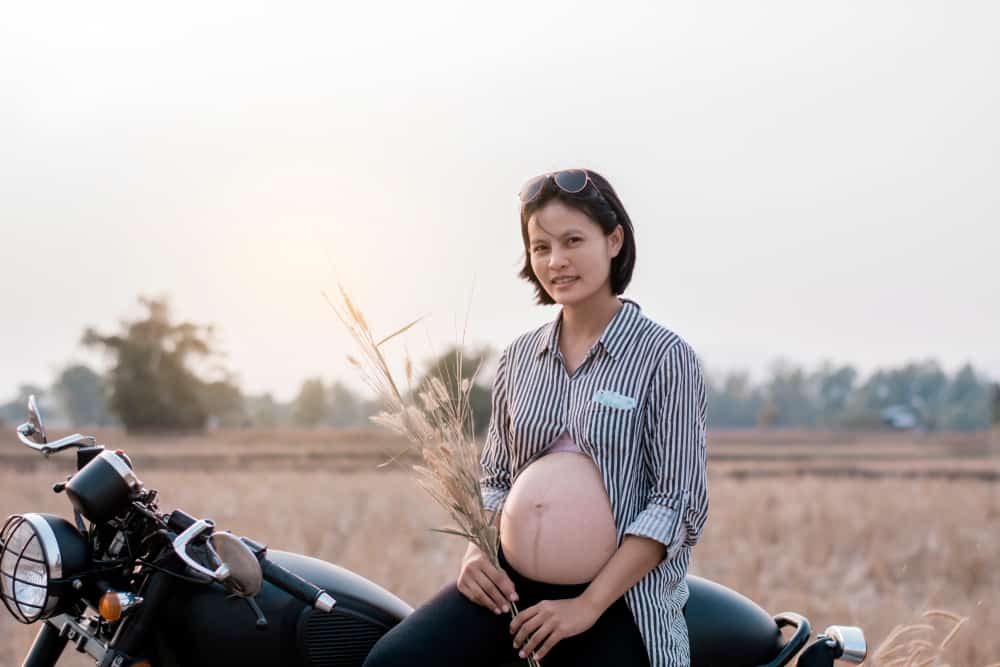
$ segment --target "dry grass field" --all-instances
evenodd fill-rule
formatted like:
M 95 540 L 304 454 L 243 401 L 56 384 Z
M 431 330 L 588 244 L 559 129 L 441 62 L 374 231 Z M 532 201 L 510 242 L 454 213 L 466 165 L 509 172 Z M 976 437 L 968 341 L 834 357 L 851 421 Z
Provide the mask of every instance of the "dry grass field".
M 929 650 L 907 667 L 923 664 L 982 667 L 1000 662 L 1000 441 L 985 434 L 945 436 L 719 432 L 710 435 L 710 516 L 701 542 L 694 550 L 691 572 L 731 586 L 772 612 L 797 611 L 809 617 L 816 632 L 833 623 L 863 627 L 873 651 L 899 624 L 930 623 L 935 629 L 919 635 L 936 646 L 954 624 L 946 619 L 921 617 L 925 609 L 948 609 L 968 619 L 939 656 Z M 180 507 L 193 514 L 214 518 L 221 528 L 251 536 L 276 548 L 306 553 L 355 570 L 417 606 L 455 576 L 463 543 L 426 529 L 445 525 L 445 518 L 417 486 L 404 464 L 376 471 L 375 466 L 403 445 L 383 433 L 364 431 L 270 432 L 224 432 L 196 438 L 127 438 L 115 432 L 100 433 L 103 442 L 129 451 L 145 484 L 160 490 L 161 509 Z M 44 460 L 5 436 L 0 451 L 0 515 L 29 510 L 69 514 L 66 498 L 52 494 L 50 485 L 71 471 L 71 455 Z M 18 665 L 36 628 L 17 624 L 0 610 L 0 665 Z M 67 650 L 64 664 L 92 664 Z

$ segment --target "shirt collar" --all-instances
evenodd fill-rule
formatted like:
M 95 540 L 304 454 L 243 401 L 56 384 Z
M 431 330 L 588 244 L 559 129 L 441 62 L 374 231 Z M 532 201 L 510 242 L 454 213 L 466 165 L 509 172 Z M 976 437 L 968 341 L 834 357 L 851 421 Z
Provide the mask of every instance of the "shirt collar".
M 613 359 L 617 358 L 622 352 L 622 347 L 625 343 L 629 330 L 640 315 L 641 308 L 637 302 L 623 297 L 618 298 L 624 304 L 614 315 L 599 338 L 597 342 L 608 355 Z M 536 359 L 549 351 L 558 349 L 558 340 L 562 318 L 562 308 L 555 319 L 546 324 L 536 347 Z

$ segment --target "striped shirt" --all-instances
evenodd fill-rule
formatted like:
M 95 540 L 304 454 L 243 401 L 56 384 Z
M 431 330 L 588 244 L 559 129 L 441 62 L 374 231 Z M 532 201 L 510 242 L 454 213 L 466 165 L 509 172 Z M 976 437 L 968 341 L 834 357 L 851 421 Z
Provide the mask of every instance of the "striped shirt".
M 623 303 L 579 367 L 569 375 L 558 345 L 562 313 L 545 325 L 521 335 L 501 352 L 492 390 L 492 412 L 481 459 L 483 470 L 480 486 L 486 508 L 499 511 L 517 475 L 542 454 L 565 431 L 597 465 L 610 500 L 619 546 L 626 535 L 639 535 L 659 541 L 667 547 L 666 558 L 624 594 L 647 649 L 651 667 L 677 667 L 690 665 L 687 627 L 682 611 L 689 594 L 685 580 L 691 552 L 703 529 L 708 509 L 705 436 L 706 394 L 700 363 L 691 347 L 676 334 L 644 316 L 638 304 L 630 299 L 618 298 Z

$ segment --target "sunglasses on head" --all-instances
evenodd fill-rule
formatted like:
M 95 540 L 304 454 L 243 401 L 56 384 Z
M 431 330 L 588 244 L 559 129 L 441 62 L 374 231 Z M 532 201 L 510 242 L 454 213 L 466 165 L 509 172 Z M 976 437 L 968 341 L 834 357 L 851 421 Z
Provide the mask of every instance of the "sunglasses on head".
M 569 169 L 544 174 L 531 178 L 522 186 L 518 196 L 522 205 L 528 204 L 540 194 L 548 180 L 552 179 L 557 187 L 568 194 L 578 194 L 586 188 L 588 183 L 593 183 L 588 173 L 581 169 Z

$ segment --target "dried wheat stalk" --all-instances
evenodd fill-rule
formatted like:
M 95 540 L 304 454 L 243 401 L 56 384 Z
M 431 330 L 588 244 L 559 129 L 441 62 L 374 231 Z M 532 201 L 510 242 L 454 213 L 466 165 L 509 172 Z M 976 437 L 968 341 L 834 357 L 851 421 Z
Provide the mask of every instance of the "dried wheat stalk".
M 401 393 L 381 349 L 381 345 L 412 328 L 422 317 L 377 340 L 359 308 L 354 304 L 342 286 L 338 285 L 343 301 L 343 310 L 324 293 L 328 302 L 361 349 L 362 361 L 348 355 L 349 363 L 359 369 L 364 380 L 384 403 L 385 409 L 371 420 L 406 438 L 417 451 L 423 464 L 412 466 L 418 474 L 418 483 L 450 516 L 456 528 L 431 529 L 437 532 L 459 536 L 472 542 L 487 556 L 494 567 L 500 568 L 498 557 L 499 535 L 497 523 L 498 513 L 489 515 L 483 504 L 479 484 L 481 473 L 478 448 L 473 438 L 472 417 L 469 399 L 474 380 L 481 368 L 481 360 L 470 379 L 462 379 L 462 344 L 456 348 L 456 378 L 446 378 L 430 375 L 427 389 L 419 393 L 419 405 L 412 397 L 412 362 L 408 355 L 405 359 L 405 372 L 410 391 L 407 396 Z M 513 618 L 518 612 L 516 605 L 511 603 Z M 528 664 L 537 667 L 537 662 L 529 657 Z M 379 467 L 396 461 L 397 456 Z
M 896 625 L 874 653 L 875 662 L 886 667 L 928 667 L 941 659 L 942 653 L 953 640 L 964 625 L 969 619 L 947 610 L 931 609 L 922 613 L 923 618 L 942 618 L 952 622 L 952 626 L 940 643 L 936 644 L 926 639 L 914 639 L 904 642 L 898 641 L 905 635 L 915 633 L 933 633 L 936 627 L 926 624 Z M 986 667 L 999 667 L 1000 663 L 996 663 Z M 934 653 L 929 657 L 923 657 L 930 653 Z M 937 667 L 950 667 L 942 664 Z

